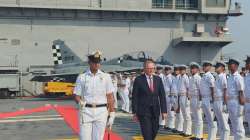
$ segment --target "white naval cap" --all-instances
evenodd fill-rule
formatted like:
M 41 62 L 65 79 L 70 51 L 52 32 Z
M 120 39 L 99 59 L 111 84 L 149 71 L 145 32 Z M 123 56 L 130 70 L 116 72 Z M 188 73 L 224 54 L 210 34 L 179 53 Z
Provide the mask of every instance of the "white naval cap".
M 189 68 L 185 65 L 183 64 L 178 66 L 180 67 L 178 68 L 183 69 L 185 69 Z
M 192 62 L 188 65 L 192 68 L 198 68 L 199 70 L 200 66 L 197 62 Z
M 131 73 L 127 72 L 122 73 L 125 75 L 129 75 Z
M 215 63 L 214 67 L 221 67 L 219 66 L 225 67 L 227 65 L 222 61 L 216 61 L 216 65 Z
M 165 65 L 164 68 L 166 70 L 172 70 L 173 68 L 173 67 L 169 65 Z
M 229 61 L 227 63 L 228 65 L 233 64 L 239 65 L 240 64 L 239 60 L 235 59 L 231 59 L 233 58 L 229 59 Z
M 203 61 L 202 64 L 202 66 L 213 66 L 212 62 L 210 61 Z

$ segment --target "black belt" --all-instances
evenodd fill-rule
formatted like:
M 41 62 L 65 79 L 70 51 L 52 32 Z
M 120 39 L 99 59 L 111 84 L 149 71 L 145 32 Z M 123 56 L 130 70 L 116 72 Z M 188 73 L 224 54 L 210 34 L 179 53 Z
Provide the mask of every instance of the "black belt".
M 108 105 L 106 104 L 97 104 L 99 105 L 93 104 L 86 104 L 85 107 L 93 108 L 102 107 L 106 107 Z

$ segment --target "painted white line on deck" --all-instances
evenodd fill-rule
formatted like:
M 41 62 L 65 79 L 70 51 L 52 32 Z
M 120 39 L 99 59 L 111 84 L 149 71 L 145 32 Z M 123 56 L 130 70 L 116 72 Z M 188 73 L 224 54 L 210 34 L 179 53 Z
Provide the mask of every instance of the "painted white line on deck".
M 63 120 L 63 118 L 59 117 L 61 118 L 47 118 L 33 119 L 24 119 L 10 120 L 0 120 L 0 123 L 7 123 L 22 122 L 31 122 L 46 121 L 50 121 L 59 120 Z
M 61 117 L 61 115 L 36 115 L 32 116 L 31 115 L 27 116 L 23 116 L 11 117 L 7 118 L 8 119 L 15 119 L 28 118 L 36 118 L 49 117 Z

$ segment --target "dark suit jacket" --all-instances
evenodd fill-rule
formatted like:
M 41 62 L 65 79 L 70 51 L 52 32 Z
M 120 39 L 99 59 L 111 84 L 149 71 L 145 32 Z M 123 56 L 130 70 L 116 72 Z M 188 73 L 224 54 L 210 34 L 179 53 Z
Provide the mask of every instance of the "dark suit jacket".
M 155 93 L 152 93 L 148 85 L 147 79 L 145 74 L 144 74 L 137 77 L 134 82 L 132 96 L 132 110 L 133 114 L 135 114 L 139 116 L 152 115 L 159 116 L 160 114 L 160 112 L 165 113 L 167 113 L 167 110 L 165 93 L 162 81 L 160 77 L 158 76 L 153 76 L 154 92 Z M 152 114 L 152 110 L 153 107 L 153 112 Z

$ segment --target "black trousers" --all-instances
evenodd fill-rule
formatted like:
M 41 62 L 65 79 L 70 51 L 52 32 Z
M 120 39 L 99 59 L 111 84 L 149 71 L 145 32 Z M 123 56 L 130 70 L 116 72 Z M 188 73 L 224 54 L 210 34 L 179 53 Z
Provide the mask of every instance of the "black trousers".
M 153 114 L 153 110 L 154 109 L 150 108 L 150 112 L 147 114 L 142 116 L 138 116 L 138 117 L 140 124 L 141 130 L 144 140 L 155 140 L 157 134 L 159 129 L 159 116 L 155 114 Z

